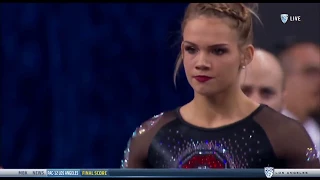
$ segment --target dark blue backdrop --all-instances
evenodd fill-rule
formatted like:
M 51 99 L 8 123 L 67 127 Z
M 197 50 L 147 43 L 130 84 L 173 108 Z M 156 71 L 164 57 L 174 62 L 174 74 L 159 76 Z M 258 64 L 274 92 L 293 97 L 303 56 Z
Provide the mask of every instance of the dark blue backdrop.
M 178 89 L 174 89 L 173 78 L 174 63 L 179 49 L 179 32 L 185 4 L 146 3 L 140 4 L 79 4 L 25 4 L 0 4 L 0 27 L 1 95 L 1 164 L 6 168 L 119 168 L 125 146 L 134 129 L 142 122 L 161 111 L 172 109 L 188 101 L 192 96 L 192 91 L 183 77 L 178 82 Z M 257 44 L 270 50 L 285 36 L 293 36 L 303 40 L 319 42 L 320 27 L 319 22 L 320 4 L 260 4 L 260 16 L 265 27 L 257 26 L 256 31 Z M 280 20 L 280 13 L 301 15 L 303 22 L 284 24 Z
M 179 40 L 179 30 L 185 4 L 82 4 L 1 4 L 1 59 L 2 89 L 1 94 L 2 112 L 1 116 L 2 124 L 2 162 L 5 168 L 25 168 L 68 167 L 96 168 L 101 167 L 115 168 L 119 167 L 125 146 L 134 129 L 144 120 L 162 111 L 174 108 L 188 99 L 187 91 L 180 83 L 179 90 L 175 90 L 172 78 L 175 60 L 178 51 L 177 47 L 171 46 Z

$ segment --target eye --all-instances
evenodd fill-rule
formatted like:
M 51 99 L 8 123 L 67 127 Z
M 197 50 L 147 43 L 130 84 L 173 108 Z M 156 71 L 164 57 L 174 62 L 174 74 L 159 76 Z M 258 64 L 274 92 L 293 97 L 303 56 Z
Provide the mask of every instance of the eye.
M 252 88 L 247 86 L 242 86 L 241 89 L 246 96 L 250 97 L 250 96 L 252 92 Z
M 216 55 L 222 55 L 227 52 L 227 49 L 223 48 L 216 48 L 212 50 L 212 53 Z
M 274 90 L 273 90 L 269 88 L 263 88 L 260 90 L 260 94 L 262 98 L 267 99 L 271 98 L 275 93 Z
M 189 46 L 187 46 L 185 47 L 185 51 L 186 51 L 190 54 L 194 54 L 198 51 L 193 47 Z

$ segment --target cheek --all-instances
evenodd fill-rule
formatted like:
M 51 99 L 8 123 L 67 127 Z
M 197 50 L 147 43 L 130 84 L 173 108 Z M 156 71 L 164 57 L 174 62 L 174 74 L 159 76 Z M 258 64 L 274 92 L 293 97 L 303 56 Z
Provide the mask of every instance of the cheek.
M 240 76 L 239 63 L 237 58 L 231 57 L 230 57 L 221 58 L 221 59 L 215 63 L 215 68 L 217 72 L 218 70 L 219 74 L 222 74 L 231 75 L 230 77 L 232 77 L 232 75 L 238 75 Z
M 276 96 L 272 96 L 274 97 L 268 98 L 265 100 L 267 102 L 276 103 L 280 101 L 280 98 Z
M 184 60 L 183 61 L 184 71 L 185 69 L 186 74 L 189 74 L 190 70 L 191 72 L 192 70 L 195 66 L 196 65 L 196 61 L 194 60 L 195 59 L 189 56 L 185 56 Z

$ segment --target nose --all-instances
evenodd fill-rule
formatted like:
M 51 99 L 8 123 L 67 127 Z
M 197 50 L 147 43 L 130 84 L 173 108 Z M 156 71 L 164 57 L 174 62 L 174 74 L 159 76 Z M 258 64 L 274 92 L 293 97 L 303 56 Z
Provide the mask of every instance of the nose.
M 195 68 L 198 70 L 207 70 L 211 68 L 211 64 L 208 60 L 208 58 L 206 54 L 204 53 L 200 53 L 198 58 L 196 64 Z
M 252 100 L 258 103 L 262 103 L 263 100 L 262 99 L 260 95 L 258 94 L 260 93 L 254 92 L 253 92 L 250 97 Z

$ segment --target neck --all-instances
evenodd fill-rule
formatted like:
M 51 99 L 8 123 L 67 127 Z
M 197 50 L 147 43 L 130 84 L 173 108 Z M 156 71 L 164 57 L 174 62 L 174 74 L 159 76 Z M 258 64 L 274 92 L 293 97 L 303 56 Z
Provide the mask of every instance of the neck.
M 190 102 L 193 110 L 192 109 L 193 113 L 198 119 L 202 119 L 210 124 L 210 122 L 217 121 L 224 119 L 230 119 L 230 120 L 242 118 L 249 114 L 247 113 L 258 106 L 258 104 L 254 103 L 245 96 L 240 89 L 232 90 L 209 97 L 198 94 L 195 94 L 194 100 Z
M 287 110 L 291 113 L 298 119 L 295 119 L 303 123 L 308 119 L 308 113 L 303 109 L 305 108 L 298 107 L 297 108 L 296 103 L 287 103 L 285 107 L 286 107 Z

